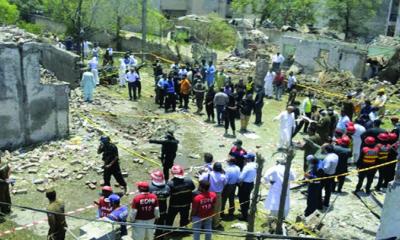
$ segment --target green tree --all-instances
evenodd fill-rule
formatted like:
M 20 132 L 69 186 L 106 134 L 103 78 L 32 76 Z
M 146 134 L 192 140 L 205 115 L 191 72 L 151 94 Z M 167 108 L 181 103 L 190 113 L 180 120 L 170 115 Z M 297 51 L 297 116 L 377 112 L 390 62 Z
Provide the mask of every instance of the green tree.
M 16 23 L 19 17 L 19 12 L 16 5 L 11 4 L 6 0 L 0 0 L 0 24 L 11 24 Z
M 9 0 L 10 2 L 11 3 L 17 5 L 18 9 L 20 13 L 20 18 L 25 21 L 29 21 L 30 19 L 30 15 L 35 12 L 37 11 L 41 12 L 43 9 L 43 1 L 41 0 Z
M 341 31 L 345 34 L 345 39 L 348 40 L 352 37 L 365 33 L 366 29 L 366 24 L 368 20 L 374 17 L 382 1 L 380 0 L 325 0 L 325 6 L 331 18 L 329 22 L 329 26 L 334 29 Z

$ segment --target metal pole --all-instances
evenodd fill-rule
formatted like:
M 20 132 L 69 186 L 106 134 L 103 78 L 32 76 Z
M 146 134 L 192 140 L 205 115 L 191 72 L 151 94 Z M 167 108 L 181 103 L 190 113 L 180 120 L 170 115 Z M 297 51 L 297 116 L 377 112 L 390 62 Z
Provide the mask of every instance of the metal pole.
M 141 48 L 142 56 L 142 63 L 144 62 L 145 58 L 144 51 L 146 46 L 147 28 L 147 0 L 142 0 L 142 36 L 142 44 Z
M 289 175 L 292 161 L 294 157 L 294 150 L 292 146 L 290 146 L 287 150 L 287 156 L 285 170 L 284 174 L 284 178 L 281 195 L 280 198 L 280 202 L 278 216 L 278 220 L 276 229 L 276 233 L 278 234 L 282 234 L 283 232 L 282 226 L 284 218 L 284 211 L 286 198 L 288 189 L 289 181 Z
M 257 153 L 257 165 L 258 163 L 255 185 L 251 202 L 250 211 L 250 215 L 248 223 L 248 232 L 254 232 L 255 215 L 257 210 L 257 205 L 261 180 L 263 167 L 265 160 L 261 155 L 262 154 Z M 246 240 L 252 240 L 254 237 L 254 235 L 249 234 L 246 236 Z

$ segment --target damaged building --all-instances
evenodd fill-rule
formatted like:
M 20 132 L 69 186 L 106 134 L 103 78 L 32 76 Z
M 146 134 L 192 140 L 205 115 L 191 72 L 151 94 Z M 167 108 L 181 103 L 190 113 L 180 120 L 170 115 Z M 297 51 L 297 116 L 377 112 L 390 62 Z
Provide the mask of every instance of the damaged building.
M 38 39 L 26 39 L 33 36 L 24 33 L 19 30 L 13 30 L 0 28 L 0 102 L 1 106 L 0 111 L 0 149 L 14 149 L 19 147 L 65 137 L 69 135 L 69 101 L 68 97 L 69 89 L 69 83 L 60 81 L 50 81 L 45 79 L 41 79 L 41 73 L 48 71 L 53 73 L 60 80 L 68 80 L 72 85 L 76 84 L 76 78 L 79 71 L 70 70 L 76 68 L 76 62 L 79 57 L 74 54 L 69 53 L 48 43 L 43 43 L 36 41 Z

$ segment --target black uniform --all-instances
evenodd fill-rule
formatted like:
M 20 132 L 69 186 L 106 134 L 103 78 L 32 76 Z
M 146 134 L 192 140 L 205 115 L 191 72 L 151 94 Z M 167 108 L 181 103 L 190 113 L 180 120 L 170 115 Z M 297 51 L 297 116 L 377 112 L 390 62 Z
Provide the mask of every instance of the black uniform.
M 336 153 L 337 154 L 339 158 L 338 165 L 337 164 L 335 175 L 346 173 L 348 172 L 348 162 L 349 156 L 350 158 L 352 154 L 350 149 L 337 145 L 335 145 L 334 148 L 334 153 Z M 336 190 L 336 186 L 338 186 L 337 191 L 340 192 L 342 191 L 342 188 L 345 180 L 345 176 L 342 176 L 338 177 L 338 183 L 334 182 L 334 186 L 333 187 L 334 191 Z
M 7 203 L 9 203 L 8 204 L 0 204 L 0 213 L 5 214 L 9 214 L 11 211 L 11 205 L 7 205 L 11 204 L 11 199 L 10 195 L 9 184 L 7 181 L 9 177 L 9 173 L 10 169 L 8 163 L 3 161 L 0 165 L 0 202 Z
M 224 113 L 224 117 L 225 129 L 228 130 L 230 124 L 231 130 L 232 128 L 232 130 L 234 134 L 236 129 L 235 126 L 235 118 L 237 110 L 236 102 L 235 98 L 231 93 L 229 96 L 229 101 L 227 105 Z
M 205 100 L 205 106 L 207 114 L 208 121 L 209 120 L 215 121 L 214 120 L 215 118 L 214 105 L 213 101 L 215 96 L 215 91 L 211 90 L 209 90 L 206 95 Z
M 322 186 L 321 181 L 314 181 L 308 183 L 307 200 L 307 206 L 305 210 L 305 215 L 306 217 L 313 213 L 316 209 L 318 209 L 322 210 L 323 206 L 322 205 Z M 310 165 L 310 170 L 308 173 L 308 179 L 313 179 L 323 177 L 324 174 L 322 169 L 323 165 L 323 161 L 318 161 L 317 163 L 311 164 Z
M 106 186 L 111 186 L 110 182 L 111 176 L 115 176 L 114 177 L 119 184 L 120 185 L 126 188 L 127 185 L 122 175 L 119 163 L 119 160 L 118 149 L 115 144 L 111 143 L 107 143 L 105 144 L 101 144 L 99 148 L 98 153 L 102 153 L 103 154 L 102 158 L 104 162 L 104 170 L 103 174 L 104 184 Z M 108 165 L 113 161 L 116 160 L 110 167 L 105 167 Z
M 167 211 L 167 199 L 170 195 L 171 190 L 169 186 L 165 184 L 161 185 L 156 185 L 152 182 L 149 187 L 149 192 L 150 192 L 156 195 L 158 200 L 160 213 L 160 218 L 158 218 L 155 222 L 156 225 L 166 225 Z M 164 233 L 162 230 L 157 229 L 155 235 L 156 238 L 158 236 Z
M 180 227 L 186 226 L 189 222 L 189 213 L 193 196 L 192 191 L 196 188 L 192 180 L 188 178 L 181 179 L 179 178 L 174 178 L 167 183 L 170 189 L 170 197 L 167 217 L 166 224 L 172 226 L 174 222 L 175 218 L 178 213 L 180 214 Z
M 264 104 L 264 91 L 258 91 L 255 98 L 254 112 L 255 114 L 255 124 L 261 124 L 262 122 L 262 111 Z
M 170 137 L 163 140 L 150 140 L 150 143 L 160 144 L 162 145 L 161 152 L 161 159 L 163 167 L 163 171 L 165 178 L 165 179 L 169 179 L 169 171 L 172 167 L 174 163 L 174 159 L 175 159 L 178 148 L 179 141 L 172 137 Z

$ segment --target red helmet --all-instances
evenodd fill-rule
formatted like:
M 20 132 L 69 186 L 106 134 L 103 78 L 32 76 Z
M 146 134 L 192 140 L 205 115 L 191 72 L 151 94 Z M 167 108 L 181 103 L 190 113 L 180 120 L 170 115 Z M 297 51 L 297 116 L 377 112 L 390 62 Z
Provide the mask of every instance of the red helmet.
M 151 173 L 151 178 L 153 183 L 157 185 L 161 185 L 165 184 L 165 179 L 164 175 L 162 171 L 156 170 Z
M 181 166 L 177 165 L 174 165 L 171 170 L 173 176 L 177 178 L 184 178 L 184 170 Z
M 389 135 L 386 133 L 380 133 L 377 138 L 381 141 L 388 141 L 389 139 Z
M 348 146 L 350 145 L 351 141 L 351 140 L 348 136 L 344 136 L 341 138 L 342 142 L 341 145 Z
M 104 186 L 100 189 L 103 191 L 113 192 L 112 187 L 110 186 Z
M 345 125 L 347 125 L 347 127 L 353 126 L 354 128 L 354 123 L 353 122 L 349 122 Z
M 396 141 L 398 138 L 397 134 L 395 133 L 389 133 L 388 136 L 390 141 Z
M 149 186 L 148 182 L 142 181 L 137 183 L 137 188 L 138 186 L 139 191 L 147 191 L 149 190 Z
M 355 133 L 355 129 L 354 125 L 348 125 L 347 129 L 346 130 L 347 133 L 354 134 Z
M 375 138 L 370 136 L 370 137 L 365 138 L 364 143 L 367 145 L 371 145 L 375 144 Z

